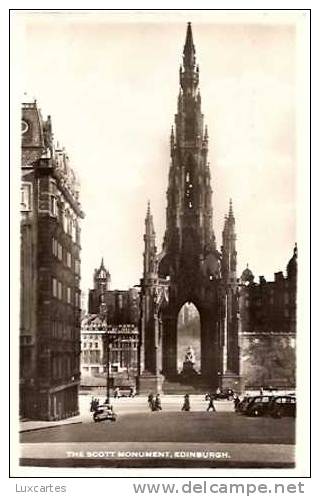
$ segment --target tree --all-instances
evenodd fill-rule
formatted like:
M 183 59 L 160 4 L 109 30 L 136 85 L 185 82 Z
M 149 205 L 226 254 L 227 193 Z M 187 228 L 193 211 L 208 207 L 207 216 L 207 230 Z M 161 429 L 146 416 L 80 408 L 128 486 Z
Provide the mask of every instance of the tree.
M 296 358 L 295 349 L 290 345 L 289 338 L 276 336 L 271 334 L 266 336 L 260 337 L 249 338 L 248 342 L 243 351 L 243 369 L 242 373 L 245 378 L 246 383 L 252 385 L 266 385 L 284 384 L 294 386 L 295 380 Z

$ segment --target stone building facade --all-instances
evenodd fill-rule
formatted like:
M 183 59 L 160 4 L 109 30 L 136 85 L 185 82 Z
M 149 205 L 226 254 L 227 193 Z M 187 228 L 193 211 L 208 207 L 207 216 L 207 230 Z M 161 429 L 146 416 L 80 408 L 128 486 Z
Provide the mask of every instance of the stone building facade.
M 107 312 L 107 320 L 108 324 L 115 325 L 132 324 L 137 325 L 139 320 L 139 291 L 135 288 L 130 288 L 127 290 L 110 290 L 111 277 L 109 271 L 105 268 L 103 258 L 99 268 L 94 270 L 93 280 L 94 288 L 89 290 L 88 305 L 88 314 L 97 314 Z
M 100 376 L 106 372 L 108 358 L 107 347 L 109 340 L 109 365 L 111 375 L 117 373 L 133 371 L 136 376 L 138 369 L 138 357 L 139 335 L 138 327 L 133 324 L 115 325 L 109 325 L 98 315 L 88 315 L 82 320 L 81 329 L 81 372 L 83 376 L 87 375 L 92 376 Z
M 60 419 L 78 414 L 78 394 L 80 375 L 80 308 L 81 304 L 80 285 L 80 219 L 84 217 L 79 201 L 79 186 L 65 150 L 54 144 L 50 115 L 45 121 L 36 102 L 22 104 L 21 225 L 21 284 L 20 307 L 20 414 L 24 417 L 48 420 Z
M 81 359 L 82 385 L 100 386 L 105 383 L 104 376 L 109 362 L 110 376 L 113 382 L 120 378 L 122 373 L 128 380 L 128 376 L 136 378 L 139 368 L 139 352 L 140 334 L 138 328 L 140 313 L 140 297 L 139 292 L 135 287 L 128 290 L 110 290 L 111 276 L 102 259 L 100 267 L 94 270 L 93 279 L 93 289 L 89 289 L 88 302 L 89 313 L 82 319 L 81 328 Z M 96 377 L 96 381 L 93 381 L 92 377 Z
M 261 275 L 257 284 L 252 272 L 248 267 L 243 271 L 239 283 L 240 336 L 241 352 L 241 372 L 247 385 L 252 385 L 258 382 L 282 386 L 294 387 L 295 383 L 295 348 L 297 317 L 297 247 L 295 246 L 293 254 L 288 263 L 285 276 L 282 271 L 275 273 L 274 281 L 267 281 Z

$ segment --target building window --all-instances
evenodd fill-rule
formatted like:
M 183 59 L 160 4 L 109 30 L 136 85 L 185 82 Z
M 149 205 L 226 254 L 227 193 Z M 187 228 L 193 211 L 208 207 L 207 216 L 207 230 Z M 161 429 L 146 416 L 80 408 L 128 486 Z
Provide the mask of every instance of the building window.
M 63 253 L 62 246 L 59 242 L 57 245 L 57 255 L 59 260 L 62 261 Z
M 53 297 L 57 297 L 57 282 L 56 278 L 52 278 L 52 293 Z
M 72 219 L 70 215 L 70 213 L 67 218 L 67 234 L 72 235 L 72 223 L 73 225 Z
M 32 184 L 27 182 L 23 182 L 21 185 L 21 200 L 20 205 L 21 211 L 31 211 L 32 209 Z
M 76 221 L 74 220 L 73 219 L 71 228 L 72 232 L 72 239 L 75 243 L 76 241 L 76 231 L 77 233 Z
M 59 280 L 58 285 L 58 299 L 61 300 L 62 300 L 62 284 Z
M 67 303 L 70 304 L 71 304 L 71 288 L 69 287 L 67 287 Z
M 68 218 L 68 213 L 65 209 L 63 212 L 63 227 L 65 232 L 67 232 Z
M 50 195 L 49 198 L 49 210 L 50 214 L 52 217 L 56 217 L 57 215 L 57 200 L 55 196 L 54 195 Z
M 54 238 L 52 238 L 52 254 L 55 256 L 59 255 L 58 254 L 58 243 L 56 239 Z
M 75 261 L 75 272 L 78 276 L 80 273 L 80 262 L 77 258 Z
M 67 265 L 70 269 L 71 268 L 72 262 L 71 253 L 69 252 L 67 252 Z

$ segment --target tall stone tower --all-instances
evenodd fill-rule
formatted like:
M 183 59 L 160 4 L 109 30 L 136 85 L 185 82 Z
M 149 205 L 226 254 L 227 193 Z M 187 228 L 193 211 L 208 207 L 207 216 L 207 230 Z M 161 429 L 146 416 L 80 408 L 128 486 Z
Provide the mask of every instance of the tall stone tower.
M 183 53 L 183 64 L 180 68 L 180 86 L 175 124 L 171 131 L 170 146 L 171 159 L 167 196 L 166 229 L 161 253 L 156 255 L 155 234 L 149 207 L 146 220 L 143 287 L 143 329 L 142 340 L 144 344 L 145 370 L 155 375 L 161 372 L 167 380 L 177 379 L 177 318 L 181 307 L 187 302 L 193 303 L 199 312 L 201 325 L 201 378 L 210 387 L 222 386 L 224 373 L 229 367 L 234 374 L 238 373 L 236 357 L 238 353 L 236 334 L 237 313 L 235 223 L 231 205 L 224 232 L 222 254 L 217 249 L 212 224 L 212 193 L 209 163 L 207 159 L 209 138 L 201 108 L 201 98 L 199 88 L 199 68 L 196 62 L 196 55 L 191 26 L 189 22 Z M 233 337 L 227 335 L 233 329 Z
M 94 289 L 98 290 L 99 289 L 103 292 L 110 290 L 110 286 L 111 278 L 109 271 L 105 268 L 104 261 L 103 257 L 99 268 L 94 270 L 94 274 L 93 278 L 94 282 Z
M 232 200 L 230 198 L 229 211 L 228 216 L 225 217 L 225 223 L 222 238 L 223 243 L 221 248 L 222 258 L 222 277 L 225 285 L 226 293 L 226 324 L 225 329 L 226 335 L 224 355 L 224 375 L 230 378 L 234 373 L 239 374 L 239 345 L 238 341 L 239 323 L 239 289 L 237 277 L 237 259 L 236 242 L 235 221 L 232 204 Z

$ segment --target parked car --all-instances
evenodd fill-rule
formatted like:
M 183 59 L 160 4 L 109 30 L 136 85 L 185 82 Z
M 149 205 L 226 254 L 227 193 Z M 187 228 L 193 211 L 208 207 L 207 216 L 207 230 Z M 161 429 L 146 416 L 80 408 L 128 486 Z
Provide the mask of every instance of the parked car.
M 136 395 L 136 391 L 134 387 L 130 386 L 120 386 L 115 388 L 119 389 L 118 390 L 118 397 L 133 397 Z
M 233 400 L 234 396 L 234 391 L 231 389 L 225 389 L 220 391 L 219 391 L 212 394 L 207 393 L 205 396 L 205 400 L 208 401 L 209 401 L 211 396 L 214 400 L 225 399 L 229 400 Z
M 215 393 L 214 396 L 214 400 L 222 399 L 233 400 L 234 395 L 234 391 L 233 390 L 229 388 L 230 389 L 225 389 Z
M 270 406 L 273 399 L 273 396 L 267 395 L 259 395 L 261 396 L 256 396 L 252 398 L 251 399 L 248 403 L 244 411 L 245 414 L 249 416 L 261 416 L 269 413 Z
M 248 405 L 254 397 L 250 396 L 245 396 L 238 405 L 236 411 L 242 413 L 244 413 L 245 412 Z
M 269 413 L 272 417 L 279 418 L 283 416 L 287 416 L 294 417 L 296 416 L 296 398 L 291 395 L 286 395 L 282 396 L 278 396 L 274 397 L 272 401 L 269 409 Z
M 104 420 L 116 421 L 116 415 L 113 410 L 112 406 L 109 404 L 105 404 L 98 406 L 93 414 L 93 418 L 94 422 L 96 422 Z

